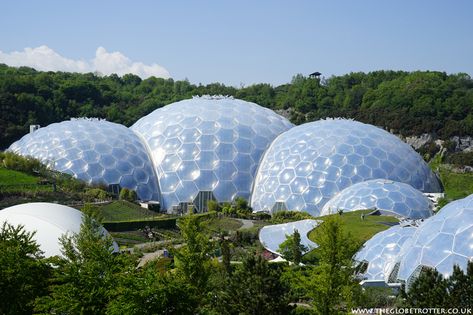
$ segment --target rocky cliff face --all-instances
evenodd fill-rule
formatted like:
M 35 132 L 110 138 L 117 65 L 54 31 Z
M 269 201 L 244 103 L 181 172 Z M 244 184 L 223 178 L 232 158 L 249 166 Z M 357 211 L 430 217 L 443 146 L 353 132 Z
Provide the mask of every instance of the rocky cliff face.
M 473 152 L 473 137 L 469 136 L 462 137 L 456 136 L 452 137 L 448 140 L 441 140 L 437 138 L 431 134 L 423 134 L 419 136 L 413 136 L 403 137 L 399 135 L 398 136 L 407 143 L 417 150 L 433 143 L 441 149 L 446 147 L 446 142 L 449 141 L 447 150 L 455 152 Z

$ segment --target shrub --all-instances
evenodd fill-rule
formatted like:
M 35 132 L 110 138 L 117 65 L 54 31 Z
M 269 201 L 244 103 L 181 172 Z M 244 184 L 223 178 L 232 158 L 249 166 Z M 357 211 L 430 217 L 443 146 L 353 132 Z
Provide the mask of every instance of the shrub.
M 0 156 L 3 166 L 8 169 L 19 171 L 33 175 L 37 175 L 39 174 L 44 175 L 48 168 L 37 159 L 30 157 L 24 157 L 11 152 L 3 152 Z
M 296 211 L 278 211 L 273 214 L 271 219 L 270 222 L 274 224 L 278 224 L 283 223 L 297 221 L 307 219 L 313 219 L 313 216 L 306 212 Z
M 98 188 L 90 188 L 92 189 L 87 189 L 85 193 L 85 199 L 89 200 L 87 201 L 92 201 L 96 199 L 100 200 L 104 200 L 109 198 L 111 196 L 105 190 Z
M 130 202 L 134 202 L 138 199 L 137 196 L 136 192 L 127 188 L 123 188 L 120 192 L 119 197 L 120 200 L 125 200 Z

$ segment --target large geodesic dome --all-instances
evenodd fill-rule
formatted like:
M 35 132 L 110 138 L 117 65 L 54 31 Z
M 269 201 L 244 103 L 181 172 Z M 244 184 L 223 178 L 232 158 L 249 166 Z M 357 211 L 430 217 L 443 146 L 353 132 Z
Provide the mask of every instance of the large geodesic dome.
M 130 128 L 142 137 L 149 148 L 158 175 L 163 201 L 162 208 L 169 210 L 192 202 L 199 212 L 205 209 L 207 200 L 214 199 L 220 202 L 231 201 L 237 196 L 249 198 L 254 176 L 261 157 L 274 138 L 293 126 L 288 120 L 270 110 L 253 103 L 226 97 L 195 97 L 195 98 L 174 103 L 158 109 L 138 121 Z
M 411 284 L 424 268 L 435 268 L 446 277 L 450 276 L 453 270 L 453 266 L 456 264 L 466 272 L 467 262 L 473 258 L 473 194 L 463 199 L 458 200 L 448 204 L 435 215 L 423 222 L 418 228 L 411 241 L 407 243 L 403 246 L 399 255 L 398 266 L 392 269 L 394 274 L 389 277 L 405 282 L 407 288 Z
M 159 200 L 159 192 L 157 180 L 145 146 L 133 132 L 124 126 L 103 120 L 83 118 L 55 123 L 26 135 L 11 145 L 8 150 L 21 155 L 34 157 L 58 171 L 67 173 L 90 184 L 103 184 L 108 185 L 117 184 L 124 188 L 128 188 L 136 191 L 141 200 Z
M 401 227 L 403 226 L 396 225 L 375 235 L 363 245 L 363 247 L 355 254 L 354 259 L 361 270 L 359 276 L 366 280 L 380 280 L 385 281 L 390 271 L 391 264 L 396 261 L 402 245 L 409 239 L 410 239 L 416 230 L 416 228 L 411 226 Z
M 420 156 L 408 145 L 395 136 L 377 127 L 352 120 L 336 119 L 328 119 L 305 124 L 292 128 L 275 139 L 263 157 L 256 177 L 251 202 L 254 211 L 303 210 L 317 216 L 326 202 L 343 189 L 357 183 L 372 179 L 383 178 L 406 183 L 423 192 L 439 192 L 441 188 L 439 181 Z
M 0 211 L 0 229 L 4 222 L 14 226 L 22 225 L 27 232 L 35 232 L 33 238 L 39 246 L 45 257 L 58 256 L 62 256 L 61 247 L 59 240 L 63 235 L 72 235 L 72 233 L 79 233 L 82 222 L 82 212 L 70 207 L 62 205 L 50 203 L 27 203 L 6 208 Z M 113 246 L 113 250 L 118 252 L 118 246 L 114 241 Z M 108 235 L 107 231 L 103 229 L 103 234 Z
M 321 215 L 327 215 L 336 213 L 340 210 L 346 212 L 366 209 L 377 210 L 383 215 L 390 215 L 412 219 L 422 219 L 430 217 L 433 213 L 433 204 L 427 197 L 418 190 L 407 184 L 383 179 L 375 179 L 355 184 L 346 188 L 337 194 L 325 204 L 321 211 Z

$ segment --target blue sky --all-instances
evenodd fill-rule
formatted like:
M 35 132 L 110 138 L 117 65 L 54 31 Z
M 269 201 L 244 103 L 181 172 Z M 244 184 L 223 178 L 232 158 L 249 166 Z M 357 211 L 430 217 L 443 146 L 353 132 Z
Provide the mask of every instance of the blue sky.
M 235 86 L 264 82 L 276 85 L 289 82 L 296 73 L 308 74 L 318 70 L 326 77 L 357 71 L 368 71 L 384 69 L 403 70 L 438 70 L 450 73 L 465 72 L 473 75 L 473 1 L 402 0 L 332 1 L 152 1 L 27 1 L 17 0 L 0 2 L 0 62 L 34 64 L 39 55 L 43 59 L 54 53 L 59 55 L 38 67 L 57 69 L 62 62 L 82 61 L 86 65 L 73 63 L 70 69 L 96 70 L 105 73 L 112 71 L 134 71 L 143 76 L 155 73 L 177 79 L 187 78 L 192 83 L 219 82 Z M 48 46 L 30 58 L 25 48 L 35 48 Z

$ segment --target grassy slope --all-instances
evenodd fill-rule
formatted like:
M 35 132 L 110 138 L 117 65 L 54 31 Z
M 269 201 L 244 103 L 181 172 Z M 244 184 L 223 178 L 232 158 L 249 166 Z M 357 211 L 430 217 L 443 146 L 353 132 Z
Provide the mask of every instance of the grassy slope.
M 121 200 L 119 201 L 114 201 L 108 204 L 99 206 L 99 208 L 104 218 L 104 222 L 130 221 L 133 220 L 149 220 L 154 219 L 163 218 L 164 215 L 143 208 L 136 204 Z
M 441 181 L 444 186 L 444 190 L 446 199 L 451 200 L 449 201 L 463 198 L 473 193 L 473 174 L 465 174 L 452 172 L 446 165 L 441 163 L 441 158 L 438 154 L 429 164 L 432 170 L 439 173 Z
M 213 233 L 221 231 L 225 231 L 227 232 L 234 231 L 238 229 L 242 226 L 241 222 L 232 218 L 224 217 L 219 218 L 217 217 L 213 217 L 203 221 L 202 222 L 204 226 L 209 232 Z
M 3 168 L 0 168 L 0 185 L 6 185 L 27 184 L 37 184 L 40 178 L 33 176 L 20 172 Z
M 440 167 L 439 170 L 441 180 L 444 186 L 446 197 L 450 200 L 454 200 L 463 198 L 473 193 L 473 174 L 468 174 L 454 173 L 444 168 Z
M 389 226 L 381 222 L 399 222 L 396 218 L 388 216 L 365 215 L 364 220 L 361 220 L 361 215 L 362 213 L 366 214 L 372 211 L 370 210 L 363 210 L 361 211 L 347 212 L 340 216 L 344 224 L 344 228 L 346 232 L 351 234 L 351 235 L 355 241 L 361 244 L 369 239 L 378 232 L 388 229 Z M 313 240 L 317 232 L 317 227 L 309 233 L 309 239 Z M 334 216 L 338 216 L 338 214 L 334 214 Z

